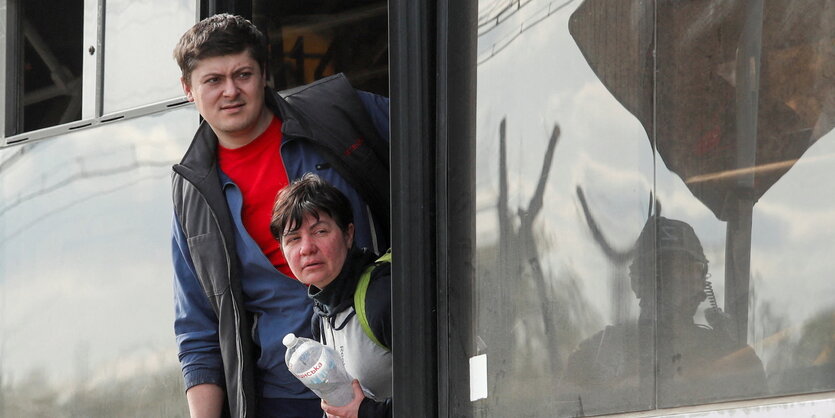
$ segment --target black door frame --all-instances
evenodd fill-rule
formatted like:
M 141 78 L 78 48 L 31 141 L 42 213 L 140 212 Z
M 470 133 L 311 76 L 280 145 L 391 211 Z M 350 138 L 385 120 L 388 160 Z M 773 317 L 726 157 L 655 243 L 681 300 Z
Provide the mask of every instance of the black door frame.
M 392 153 L 392 247 L 396 257 L 393 267 L 393 290 L 394 416 L 470 416 L 468 358 L 474 351 L 474 339 L 470 336 L 474 286 L 475 188 L 476 1 L 464 0 L 389 0 L 389 26 Z

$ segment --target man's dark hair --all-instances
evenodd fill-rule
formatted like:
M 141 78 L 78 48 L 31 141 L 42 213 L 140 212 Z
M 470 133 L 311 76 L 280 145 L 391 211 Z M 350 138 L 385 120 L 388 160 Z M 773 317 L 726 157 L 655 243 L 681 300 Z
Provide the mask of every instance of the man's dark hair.
M 300 228 L 306 215 L 310 215 L 319 220 L 320 214 L 324 213 L 331 217 L 343 232 L 347 232 L 349 225 L 353 223 L 353 214 L 350 202 L 342 192 L 316 175 L 309 173 L 279 191 L 273 210 L 270 226 L 271 233 L 276 240 L 280 241 L 286 232 L 294 232 Z
M 266 70 L 267 52 L 267 42 L 265 36 L 248 20 L 240 16 L 228 14 L 217 14 L 204 19 L 197 23 L 182 35 L 173 52 L 174 57 L 181 70 L 183 79 L 190 85 L 190 77 L 199 60 L 206 58 L 235 54 L 248 50 L 253 58 L 259 65 L 263 74 Z

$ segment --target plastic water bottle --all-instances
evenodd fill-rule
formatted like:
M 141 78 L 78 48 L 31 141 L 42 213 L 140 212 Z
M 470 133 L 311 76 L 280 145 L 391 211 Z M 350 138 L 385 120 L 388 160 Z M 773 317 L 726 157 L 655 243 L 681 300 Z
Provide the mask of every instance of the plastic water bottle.
M 335 406 L 343 406 L 349 403 L 353 398 L 352 378 L 346 371 L 342 360 L 335 350 L 316 341 L 306 338 L 296 337 L 292 332 L 284 337 L 282 342 L 287 348 L 285 359 L 286 364 L 290 372 L 315 393 L 329 404 Z

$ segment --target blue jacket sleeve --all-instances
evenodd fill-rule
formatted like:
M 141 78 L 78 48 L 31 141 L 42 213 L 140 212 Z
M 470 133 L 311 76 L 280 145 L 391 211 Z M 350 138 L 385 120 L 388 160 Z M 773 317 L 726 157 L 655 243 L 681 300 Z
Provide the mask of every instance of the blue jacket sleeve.
M 389 98 L 363 91 L 357 90 L 360 99 L 365 107 L 367 112 L 371 118 L 373 123 L 381 138 L 387 141 L 390 141 L 389 121 Z
M 225 387 L 218 334 L 218 325 L 216 316 L 197 278 L 186 240 L 179 223 L 175 215 L 172 228 L 172 253 L 174 273 L 174 293 L 175 315 L 174 325 L 179 354 L 186 390 L 198 384 L 210 383 Z

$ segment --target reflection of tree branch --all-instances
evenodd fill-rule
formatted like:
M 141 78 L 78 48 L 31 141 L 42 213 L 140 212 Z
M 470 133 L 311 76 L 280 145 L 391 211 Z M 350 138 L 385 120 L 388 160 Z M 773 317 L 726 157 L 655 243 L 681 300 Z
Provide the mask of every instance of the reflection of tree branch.
M 630 308 L 630 303 L 626 301 L 626 296 L 629 292 L 629 280 L 621 272 L 624 267 L 635 255 L 636 243 L 632 244 L 628 250 L 618 250 L 614 249 L 602 232 L 590 210 L 582 188 L 578 185 L 575 189 L 588 226 L 595 241 L 614 268 L 609 278 L 611 303 L 614 308 L 614 322 L 618 323 L 629 316 Z M 651 191 L 649 197 L 647 219 L 651 219 L 654 209 L 657 216 L 660 214 L 660 203 L 654 199 Z
M 135 161 L 131 163 L 123 166 L 106 169 L 96 170 L 82 170 L 56 183 L 31 193 L 22 196 L 4 207 L 0 208 L 0 216 L 29 200 L 52 192 L 70 184 L 77 180 L 90 178 L 101 177 L 127 172 L 143 167 L 167 167 L 173 164 L 171 161 Z
M 29 148 L 30 147 L 44 142 L 35 142 L 33 143 L 18 147 L 17 151 L 16 151 L 7 158 L 0 162 L 0 173 L 6 172 L 12 165 L 21 160 L 21 159 L 26 153 Z
M 551 361 L 553 377 L 559 376 L 562 367 L 557 338 L 557 332 L 554 319 L 556 315 L 549 300 L 549 293 L 539 259 L 539 253 L 533 230 L 533 223 L 543 206 L 545 186 L 547 182 L 551 167 L 555 150 L 560 134 L 560 128 L 555 123 L 548 145 L 536 190 L 529 203 L 527 210 L 520 209 L 518 213 L 521 221 L 518 236 L 522 248 L 526 249 L 528 254 L 527 259 L 536 286 L 542 309 L 543 322 L 549 349 L 552 350 Z
M 595 241 L 606 256 L 615 264 L 624 264 L 632 258 L 634 251 L 634 247 L 627 250 L 621 251 L 614 249 L 600 229 L 598 224 L 591 213 L 586 200 L 581 186 L 576 186 L 576 193 L 580 202 L 587 224 Z
M 45 213 L 31 222 L 27 223 L 17 230 L 8 235 L 4 236 L 0 242 L 0 246 L 4 245 L 12 239 L 50 216 L 64 211 L 69 208 L 94 198 L 98 197 L 118 191 L 124 190 L 125 186 L 136 184 L 142 181 L 169 176 L 170 172 L 166 171 L 161 174 L 144 176 L 132 180 L 109 189 L 102 190 L 79 199 L 62 206 L 53 209 Z
M 607 239 L 603 234 L 590 210 L 581 186 L 576 186 L 576 193 L 580 202 L 587 224 L 595 241 L 607 257 L 615 264 L 624 264 L 630 260 L 634 255 L 634 244 L 630 249 L 621 251 L 614 249 Z M 661 205 L 658 199 L 654 200 L 651 191 L 647 219 L 651 218 L 654 207 L 655 212 L 655 216 L 660 216 L 661 210 Z
M 497 208 L 499 216 L 499 233 L 501 237 L 509 238 L 512 234 L 511 226 L 509 216 L 509 201 L 507 167 L 506 142 L 506 119 L 502 119 L 500 123 L 499 160 L 499 170 L 500 174 L 499 183 L 499 194 L 497 204 Z M 507 244 L 507 239 L 500 241 L 499 245 L 504 248 Z
M 555 124 L 549 142 L 543 161 L 543 166 L 537 187 L 525 213 L 527 217 L 532 218 L 536 216 L 542 208 L 544 191 L 550 171 L 554 154 L 555 148 L 561 133 L 559 126 Z
M 557 338 L 558 335 L 554 319 L 556 315 L 549 300 L 550 295 L 541 265 L 533 229 L 534 220 L 543 207 L 545 186 L 547 183 L 556 147 L 560 134 L 559 126 L 555 125 L 547 147 L 538 183 L 527 209 L 520 208 L 517 212 L 520 219 L 520 227 L 514 231 L 511 220 L 508 201 L 508 174 L 506 150 L 506 119 L 500 122 L 499 163 L 499 196 L 497 204 L 500 234 L 499 239 L 499 264 L 502 271 L 499 284 L 500 294 L 513 294 L 502 290 L 507 284 L 507 278 L 521 274 L 525 261 L 529 266 L 541 309 L 545 340 L 550 354 L 551 376 L 556 379 L 562 367 Z M 511 256 L 511 246 L 517 244 L 516 256 Z M 505 320 L 511 316 L 500 313 L 501 320 Z M 519 292 L 513 287 L 512 292 Z

